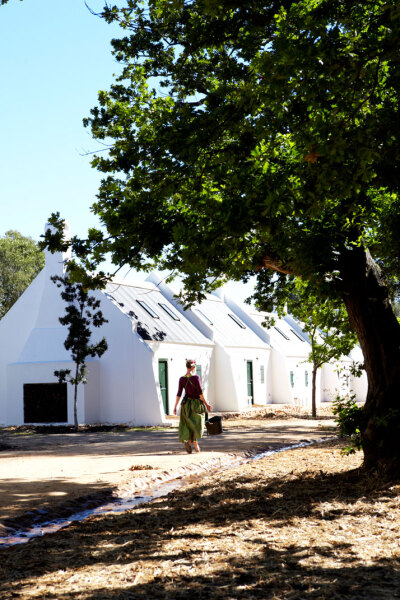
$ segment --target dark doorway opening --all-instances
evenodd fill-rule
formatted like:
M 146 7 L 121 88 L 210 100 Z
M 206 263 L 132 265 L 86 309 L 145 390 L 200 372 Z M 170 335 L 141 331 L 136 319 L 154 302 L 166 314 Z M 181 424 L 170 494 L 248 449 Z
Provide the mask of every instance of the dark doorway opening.
M 38 384 L 24 384 L 23 388 L 24 402 L 24 423 L 64 423 L 68 421 L 67 383 L 40 383 Z

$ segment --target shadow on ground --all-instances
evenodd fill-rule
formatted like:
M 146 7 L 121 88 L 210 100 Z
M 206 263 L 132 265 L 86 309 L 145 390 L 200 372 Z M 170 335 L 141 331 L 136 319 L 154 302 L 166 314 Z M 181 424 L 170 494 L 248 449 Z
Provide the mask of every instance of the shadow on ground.
M 316 526 L 353 512 L 354 504 L 363 496 L 373 519 L 374 503 L 378 498 L 383 502 L 391 493 L 388 486 L 372 493 L 368 489 L 368 482 L 356 480 L 356 472 L 331 475 L 305 473 L 303 477 L 292 480 L 276 477 L 266 483 L 248 471 L 220 484 L 216 477 L 192 488 L 181 490 L 155 502 L 143 509 L 120 515 L 97 518 L 45 538 L 32 540 L 27 546 L 0 550 L 0 569 L 2 585 L 2 599 L 24 597 L 24 591 L 32 588 L 38 578 L 45 577 L 48 584 L 41 580 L 41 597 L 80 600 L 140 599 L 225 598 L 251 598 L 296 600 L 321 599 L 391 599 L 400 597 L 399 560 L 376 559 L 372 564 L 362 565 L 358 557 L 353 556 L 350 542 L 339 542 L 331 546 L 318 542 L 311 548 L 308 542 L 284 545 L 278 550 L 274 541 L 274 534 L 295 520 L 312 518 Z M 340 498 L 341 512 L 315 512 L 315 498 L 321 503 L 327 503 Z M 246 554 L 242 554 L 235 546 L 235 536 L 245 534 Z M 109 576 L 100 578 L 96 584 L 99 569 Z M 79 585 L 76 579 L 82 571 L 85 576 Z M 303 562 L 312 556 L 313 564 Z
M 56 435 L 51 433 L 19 432 L 12 432 L 0 429 L 0 446 L 3 445 L 2 458 L 20 452 L 28 452 L 36 455 L 57 455 L 57 452 L 70 456 L 80 455 L 85 456 L 104 453 L 108 455 L 134 454 L 139 455 L 156 455 L 176 451 L 182 451 L 182 446 L 179 442 L 176 427 L 162 430 L 117 430 L 111 429 L 107 431 L 78 433 L 60 433 Z M 331 435 L 337 430 L 332 421 L 326 427 L 317 427 L 313 421 L 289 421 L 287 422 L 266 422 L 265 426 L 258 423 L 250 423 L 239 426 L 229 422 L 225 423 L 223 435 L 209 436 L 205 434 L 201 442 L 203 451 L 221 451 L 231 453 L 269 444 L 273 447 L 281 446 L 286 442 L 291 443 Z
M 66 518 L 79 511 L 99 506 L 111 500 L 113 496 L 114 488 L 104 486 L 103 482 L 89 485 L 58 478 L 56 483 L 53 479 L 41 482 L 41 490 L 38 494 L 36 481 L 22 483 L 18 480 L 4 479 L 0 481 L 0 495 L 7 493 L 10 503 L 9 517 L 3 518 L 0 522 L 0 535 L 7 535 L 7 530 L 12 531 L 24 529 L 43 523 L 51 519 Z M 26 511 L 26 502 L 31 506 L 36 505 L 37 509 Z M 7 514 L 7 507 L 2 507 L 3 514 Z M 47 486 L 48 492 L 43 491 Z

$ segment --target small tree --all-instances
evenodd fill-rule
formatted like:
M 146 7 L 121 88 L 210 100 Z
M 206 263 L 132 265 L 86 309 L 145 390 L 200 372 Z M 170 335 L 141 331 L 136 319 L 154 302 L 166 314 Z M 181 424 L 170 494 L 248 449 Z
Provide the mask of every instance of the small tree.
M 77 392 L 79 383 L 86 384 L 86 360 L 89 356 L 94 357 L 101 357 L 108 347 L 105 337 L 95 344 L 89 344 L 93 326 L 98 328 L 109 321 L 103 317 L 100 307 L 100 301 L 89 295 L 80 283 L 72 283 L 67 277 L 53 276 L 52 281 L 60 288 L 64 288 L 61 292 L 61 297 L 67 304 L 65 316 L 59 318 L 60 324 L 68 326 L 68 335 L 64 343 L 65 348 L 70 351 L 75 365 L 75 373 L 72 377 L 70 369 L 64 369 L 54 372 L 60 383 L 67 381 L 74 386 L 74 419 L 75 429 L 78 430 L 77 405 Z
M 287 307 L 293 316 L 303 323 L 302 330 L 308 334 L 311 346 L 309 359 L 313 366 L 312 371 L 312 416 L 316 418 L 316 379 L 318 369 L 333 360 L 340 360 L 342 356 L 347 356 L 357 343 L 357 338 L 349 323 L 347 312 L 343 304 L 340 300 L 327 299 L 323 301 L 314 294 L 309 284 L 297 279 L 294 285 L 294 292 L 289 301 Z

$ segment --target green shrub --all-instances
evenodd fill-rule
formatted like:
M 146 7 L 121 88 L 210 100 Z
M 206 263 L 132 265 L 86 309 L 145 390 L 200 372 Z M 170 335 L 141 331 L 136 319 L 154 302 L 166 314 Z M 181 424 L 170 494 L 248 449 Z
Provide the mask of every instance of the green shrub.
M 343 449 L 343 453 L 350 454 L 362 449 L 362 443 L 360 429 L 360 425 L 363 408 L 358 406 L 355 401 L 355 395 L 344 397 L 337 396 L 333 403 L 332 413 L 336 416 L 335 420 L 338 425 L 339 431 L 339 435 L 345 437 L 345 436 L 350 438 L 350 443 L 347 447 Z

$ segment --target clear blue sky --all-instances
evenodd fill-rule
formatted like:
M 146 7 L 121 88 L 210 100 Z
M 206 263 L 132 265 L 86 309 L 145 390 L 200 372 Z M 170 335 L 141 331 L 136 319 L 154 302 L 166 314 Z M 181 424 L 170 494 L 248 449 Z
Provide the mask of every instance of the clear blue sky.
M 95 199 L 100 177 L 90 166 L 90 157 L 83 154 L 99 149 L 98 144 L 91 139 L 89 131 L 83 127 L 82 120 L 96 104 L 98 90 L 109 88 L 114 73 L 121 69 L 110 53 L 110 39 L 119 34 L 119 29 L 108 25 L 90 13 L 82 0 L 9 0 L 8 4 L 0 7 L 0 80 L 1 84 L 0 103 L 0 203 L 2 220 L 0 234 L 9 229 L 15 229 L 38 240 L 50 213 L 58 210 L 70 223 L 74 233 L 84 236 L 88 226 L 98 223 L 89 208 Z M 88 0 L 96 11 L 101 8 L 102 2 L 98 0 Z
M 10 0 L 8 4 L 0 7 L 0 199 L 1 218 L 0 236 L 10 229 L 15 229 L 38 240 L 51 213 L 57 211 L 70 223 L 73 235 L 85 236 L 88 227 L 98 225 L 96 217 L 89 210 L 96 197 L 100 176 L 90 165 L 90 157 L 85 153 L 97 151 L 100 147 L 90 136 L 90 131 L 82 126 L 82 120 L 97 103 L 98 90 L 108 89 L 113 80 L 113 75 L 122 69 L 111 54 L 110 40 L 122 34 L 118 27 L 109 25 L 89 12 L 82 0 Z M 230 292 L 239 299 L 251 293 L 251 287 L 233 284 Z M 87 0 L 93 11 L 100 11 L 104 0 Z

